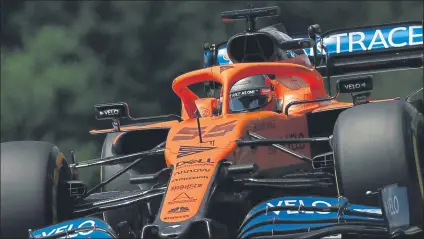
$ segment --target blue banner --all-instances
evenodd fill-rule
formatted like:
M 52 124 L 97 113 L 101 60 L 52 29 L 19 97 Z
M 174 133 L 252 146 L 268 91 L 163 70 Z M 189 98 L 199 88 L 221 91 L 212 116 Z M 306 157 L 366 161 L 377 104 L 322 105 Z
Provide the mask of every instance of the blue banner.
M 423 45 L 423 30 L 421 25 L 406 25 L 404 26 L 388 26 L 379 28 L 365 29 L 361 29 L 343 32 L 336 32 L 328 36 L 325 36 L 323 42 L 330 54 L 336 54 L 351 53 L 371 51 L 396 48 L 403 48 L 412 46 Z M 319 42 L 317 45 L 318 50 L 318 54 L 326 54 Z M 310 49 L 304 49 L 306 54 L 313 57 L 313 51 L 311 47 Z M 304 37 L 299 37 L 295 39 L 303 38 Z
M 335 219 L 339 216 L 337 212 L 307 211 L 302 211 L 300 206 L 319 207 L 335 207 L 344 204 L 345 200 L 341 199 L 340 201 L 335 198 L 302 197 L 301 197 L 285 197 L 281 198 L 276 198 L 260 204 L 253 208 L 246 217 L 247 219 L 260 210 L 266 209 L 270 209 L 277 206 L 294 206 L 299 207 L 299 210 L 271 211 L 265 212 L 254 218 L 241 229 L 243 234 L 242 238 L 243 238 L 253 233 L 277 231 L 303 229 L 326 226 L 338 224 L 336 223 L 307 223 L 301 221 L 312 220 L 316 220 Z M 364 212 L 373 213 L 380 216 L 382 213 L 380 208 L 358 205 L 350 205 L 348 208 L 352 210 Z M 299 221 L 299 223 L 275 223 L 256 227 L 253 225 L 260 225 L 260 223 L 272 220 L 288 220 Z M 341 219 L 358 219 L 358 218 L 370 220 L 383 220 L 381 219 L 353 216 L 348 216 L 344 215 Z M 248 228 L 252 226 L 252 230 Z
M 93 229 L 93 227 L 100 228 L 109 232 L 116 236 L 113 231 L 111 227 L 106 223 L 101 220 L 94 218 L 81 218 L 64 222 L 34 231 L 32 234 L 35 238 L 41 238 L 56 235 L 60 233 L 69 232 L 69 235 L 61 237 L 62 238 L 72 238 L 76 239 L 81 238 L 114 238 L 110 234 L 100 230 Z M 82 231 L 72 233 L 71 230 L 75 229 L 81 229 Z M 88 228 L 85 231 L 84 228 Z

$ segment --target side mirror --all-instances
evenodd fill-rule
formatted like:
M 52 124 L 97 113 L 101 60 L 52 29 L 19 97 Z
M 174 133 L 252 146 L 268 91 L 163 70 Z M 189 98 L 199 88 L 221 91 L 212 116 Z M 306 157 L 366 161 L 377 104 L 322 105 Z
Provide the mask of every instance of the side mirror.
M 202 98 L 195 101 L 196 107 L 201 117 L 210 117 L 218 114 L 218 108 L 217 99 L 215 98 Z
M 300 104 L 320 102 L 326 101 L 333 100 L 338 97 L 340 93 L 351 93 L 352 95 L 354 105 L 364 104 L 369 102 L 370 92 L 373 88 L 373 78 L 370 74 L 366 76 L 357 76 L 349 78 L 342 79 L 337 81 L 336 86 L 336 95 L 324 98 L 320 98 L 311 100 L 305 100 L 293 101 L 286 105 L 284 113 L 289 116 L 288 111 L 291 106 Z
M 146 117 L 134 118 L 130 115 L 128 103 L 122 102 L 120 103 L 116 103 L 98 104 L 94 106 L 96 115 L 94 116 L 98 120 L 112 120 L 113 131 L 107 130 L 96 130 L 90 131 L 91 134 L 104 133 L 119 132 L 121 131 L 120 127 L 121 125 L 120 120 L 125 118 L 132 121 L 155 122 L 162 121 L 175 120 L 182 121 L 182 118 L 180 116 L 172 114 Z
M 126 118 L 130 118 L 129 113 L 129 109 L 127 104 L 123 102 L 119 103 L 98 104 L 94 106 L 96 114 L 96 120 L 115 119 Z
M 123 102 L 119 103 L 117 103 L 99 104 L 94 106 L 96 113 L 96 119 L 99 120 L 103 120 L 107 119 L 112 120 L 112 125 L 115 131 L 119 132 L 120 130 L 120 119 L 125 118 L 131 118 L 129 114 L 129 108 L 127 104 Z
M 342 93 L 351 93 L 354 105 L 358 105 L 362 104 L 369 103 L 369 100 L 371 93 L 370 91 L 373 90 L 373 78 L 370 74 L 366 76 L 359 76 L 350 78 L 342 79 L 338 81 L 336 86 L 337 92 L 337 94 Z
M 373 90 L 373 78 L 370 74 L 366 76 L 360 76 L 349 78 L 342 79 L 338 81 L 336 87 L 337 87 L 337 91 L 341 93 L 353 93 L 360 92 L 369 91 Z
M 284 110 L 284 114 L 289 115 L 289 108 L 294 105 L 327 101 L 336 99 L 341 93 L 351 93 L 352 95 L 354 105 L 358 105 L 368 103 L 371 92 L 370 92 L 373 88 L 373 80 L 372 76 L 369 75 L 365 76 L 357 76 L 338 80 L 336 84 L 336 94 L 332 96 L 328 97 L 315 99 L 311 100 L 305 100 L 293 101 L 287 104 Z

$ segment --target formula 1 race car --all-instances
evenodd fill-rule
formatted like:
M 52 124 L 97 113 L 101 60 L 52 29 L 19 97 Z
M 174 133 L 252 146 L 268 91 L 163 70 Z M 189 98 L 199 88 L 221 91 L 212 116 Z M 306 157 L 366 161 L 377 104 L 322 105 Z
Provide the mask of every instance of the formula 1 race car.
M 126 103 L 101 104 L 95 106 L 97 120 L 112 120 L 113 128 L 89 131 L 93 134 L 106 134 L 100 159 L 78 162 L 73 155 L 68 164 L 62 152 L 54 144 L 31 141 L 1 143 L 1 233 L 2 237 L 59 238 L 110 238 L 177 239 L 313 238 L 340 235 L 344 238 L 422 236 L 424 191 L 423 186 L 424 147 L 423 118 L 423 87 L 404 99 L 370 100 L 373 83 L 371 72 L 423 68 L 423 22 L 410 22 L 336 30 L 321 34 L 318 24 L 308 27 L 308 37 L 293 39 L 275 26 L 256 29 L 255 20 L 260 17 L 276 16 L 280 10 L 275 7 L 223 12 L 222 20 L 246 19 L 248 29 L 221 44 L 204 44 L 204 68 L 181 75 L 173 81 L 172 88 L 181 100 L 181 116 L 171 115 L 143 118 L 133 118 Z M 101 183 L 90 189 L 78 179 L 78 169 L 92 166 L 101 166 Z M 336 84 L 336 92 L 333 96 L 326 88 L 332 76 L 343 76 Z M 353 103 L 337 102 L 338 94 L 352 94 Z M 191 89 L 197 84 L 203 85 L 206 98 Z M 133 123 L 121 124 L 125 120 Z

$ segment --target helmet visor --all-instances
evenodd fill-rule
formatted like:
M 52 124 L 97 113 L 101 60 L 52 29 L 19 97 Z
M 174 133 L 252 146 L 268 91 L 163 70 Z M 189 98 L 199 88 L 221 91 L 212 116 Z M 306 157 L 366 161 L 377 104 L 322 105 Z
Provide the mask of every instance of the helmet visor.
M 234 92 L 230 94 L 230 100 L 229 107 L 231 113 L 238 112 L 244 112 L 256 110 L 261 108 L 268 104 L 272 100 L 271 89 L 269 88 L 261 88 L 263 89 L 246 90 L 242 91 Z

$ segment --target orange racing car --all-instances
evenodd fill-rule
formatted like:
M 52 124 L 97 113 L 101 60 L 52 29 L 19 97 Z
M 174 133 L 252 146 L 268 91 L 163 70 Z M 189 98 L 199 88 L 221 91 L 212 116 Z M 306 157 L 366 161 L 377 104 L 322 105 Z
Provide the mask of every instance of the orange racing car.
M 30 237 L 60 236 L 79 238 L 86 236 L 108 238 L 121 237 L 202 239 L 269 238 L 308 238 L 309 232 L 322 230 L 325 221 L 328 230 L 319 235 L 362 233 L 372 236 L 391 236 L 381 215 L 395 210 L 397 206 L 383 207 L 379 200 L 386 201 L 384 187 L 395 183 L 406 190 L 405 202 L 415 209 L 409 211 L 408 226 L 422 229 L 424 192 L 423 187 L 423 107 L 422 88 L 405 99 L 370 100 L 373 83 L 370 73 L 389 69 L 422 68 L 422 22 L 414 22 L 336 30 L 321 35 L 318 25 L 309 26 L 307 38 L 293 39 L 275 25 L 256 30 L 255 18 L 274 16 L 279 12 L 276 7 L 223 12 L 223 21 L 245 19 L 248 25 L 245 32 L 237 34 L 222 44 L 204 46 L 205 67 L 179 76 L 172 82 L 172 89 L 181 100 L 181 116 L 171 115 L 143 118 L 133 118 L 126 103 L 103 104 L 95 106 L 97 119 L 112 120 L 113 129 L 91 130 L 91 134 L 107 134 L 100 159 L 77 162 L 74 157 L 69 167 L 58 148 L 48 143 L 23 141 L 2 143 L 2 195 L 1 228 L 4 235 L 21 235 L 31 228 Z M 344 198 L 358 209 L 356 228 L 345 219 L 346 225 L 352 225 L 342 230 L 331 230 L 340 225 L 340 210 L 351 212 L 337 203 L 333 205 L 331 198 Z M 96 165 L 101 166 L 101 183 L 90 190 L 77 179 L 77 169 Z M 418 36 L 421 28 L 421 44 L 400 44 L 403 34 L 396 38 L 395 46 L 379 46 L 377 36 L 391 36 L 393 44 L 395 33 L 401 28 L 409 29 L 410 35 Z M 350 36 L 359 32 L 367 36 L 361 43 L 368 44 L 368 50 L 359 50 L 357 38 L 355 47 L 348 39 L 343 44 L 342 35 Z M 334 75 L 346 76 L 337 81 L 335 95 L 329 94 L 326 85 Z M 310 199 L 309 218 L 300 218 L 298 222 L 288 215 L 307 209 Z M 340 102 L 335 98 L 342 93 L 352 94 L 353 103 Z M 206 97 L 202 97 L 190 88 L 197 84 L 204 84 Z M 24 163 L 36 173 L 17 174 L 18 167 Z M 328 212 L 338 216 L 338 222 L 312 216 L 322 216 Z M 376 219 L 374 231 L 369 230 L 370 217 Z M 140 123 L 121 125 L 121 120 L 140 121 Z M 318 203 L 328 205 L 328 210 L 317 207 Z M 255 210 L 263 206 L 267 211 Z M 280 218 L 283 210 L 287 218 Z M 364 231 L 355 230 L 362 225 Z

